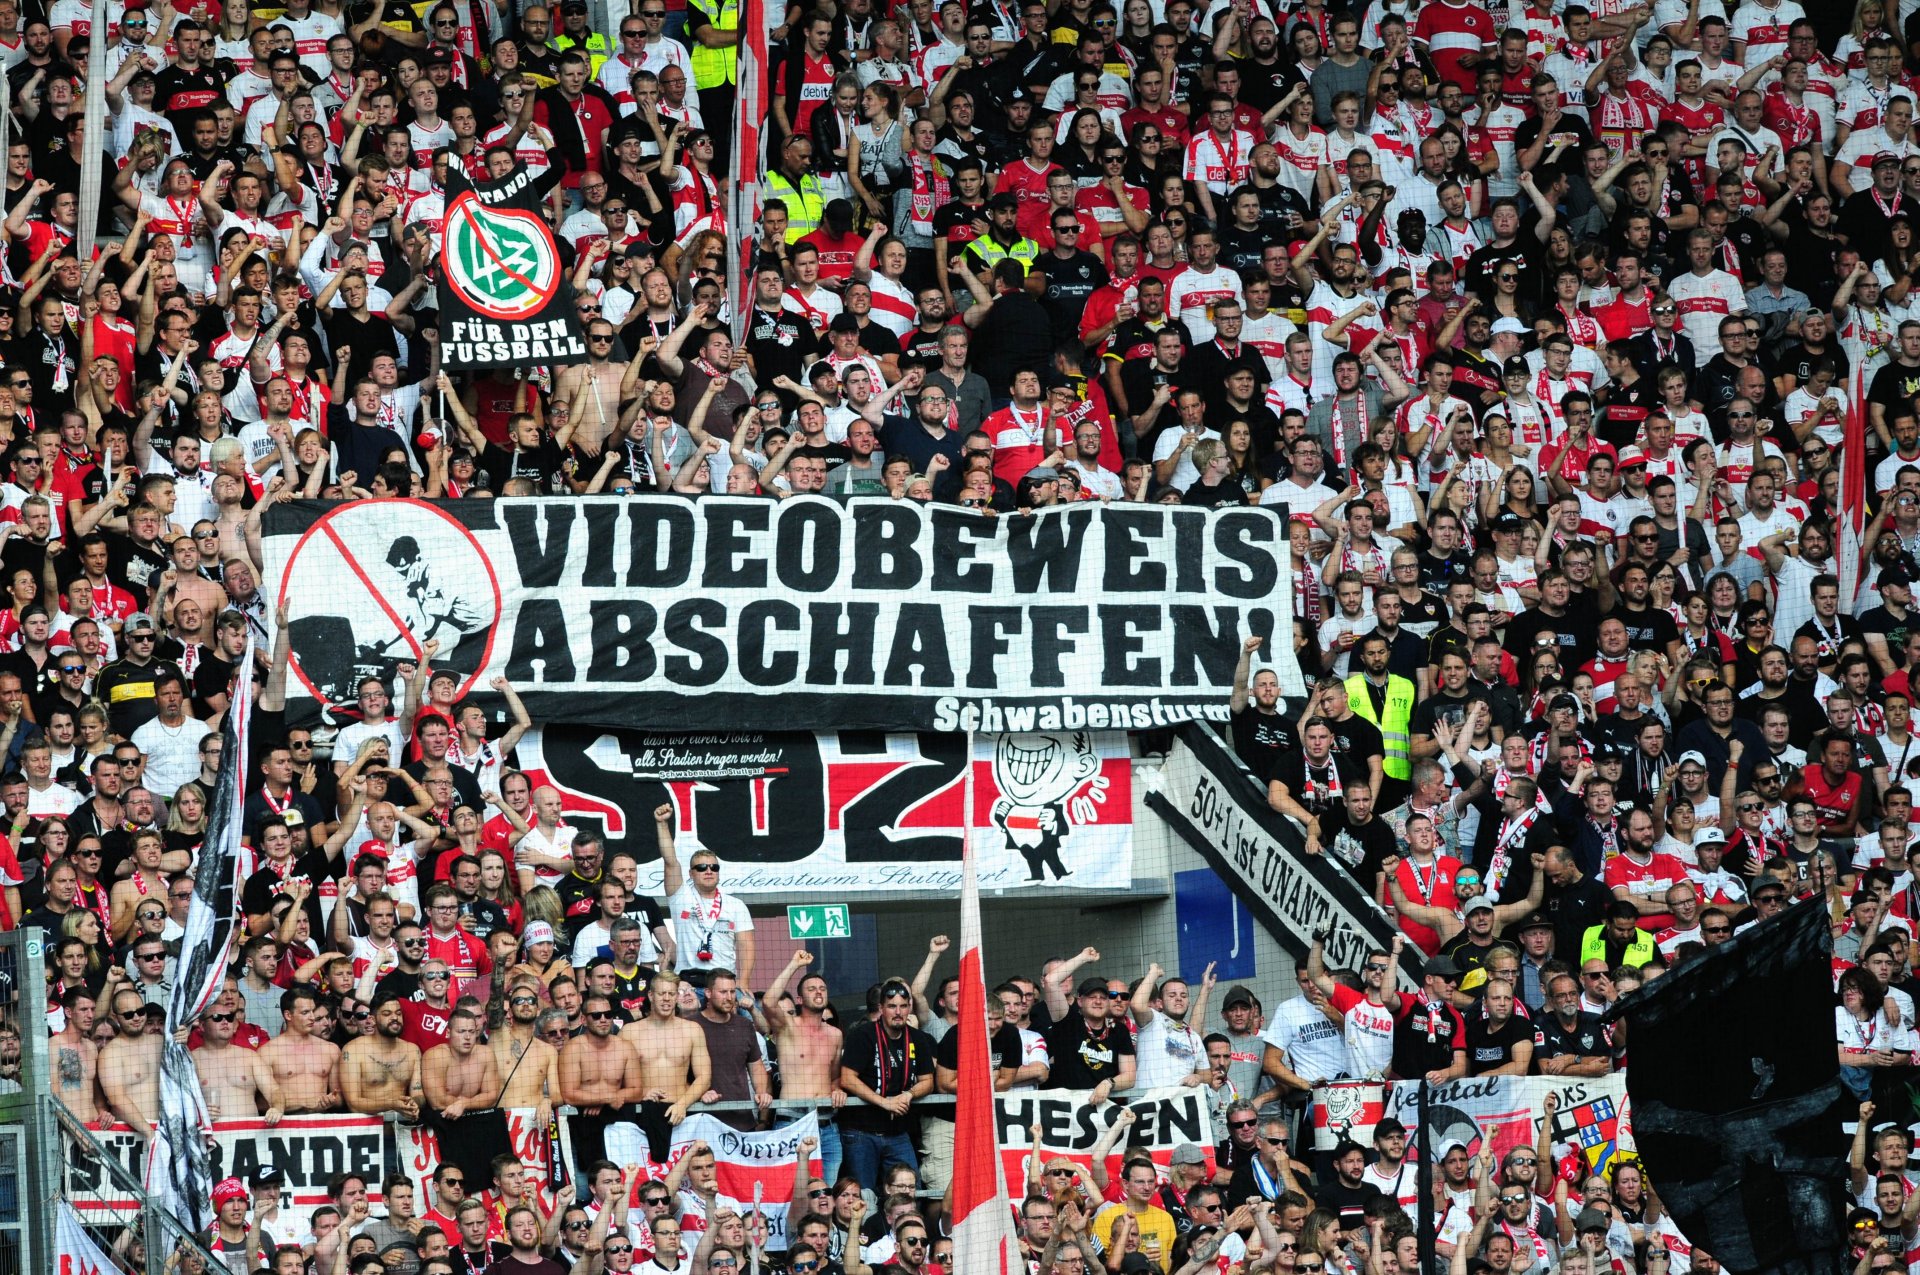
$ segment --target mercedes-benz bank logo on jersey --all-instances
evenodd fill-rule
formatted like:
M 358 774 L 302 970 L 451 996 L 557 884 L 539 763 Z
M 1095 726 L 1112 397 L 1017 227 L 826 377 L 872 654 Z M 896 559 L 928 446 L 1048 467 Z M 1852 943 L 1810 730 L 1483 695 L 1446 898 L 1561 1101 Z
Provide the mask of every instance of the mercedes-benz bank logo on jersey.
M 450 366 L 467 368 L 577 362 L 589 355 L 573 309 L 558 247 L 540 207 L 543 180 L 521 165 L 504 178 L 475 186 L 459 171 L 448 175 L 448 203 L 441 254 L 442 355 Z

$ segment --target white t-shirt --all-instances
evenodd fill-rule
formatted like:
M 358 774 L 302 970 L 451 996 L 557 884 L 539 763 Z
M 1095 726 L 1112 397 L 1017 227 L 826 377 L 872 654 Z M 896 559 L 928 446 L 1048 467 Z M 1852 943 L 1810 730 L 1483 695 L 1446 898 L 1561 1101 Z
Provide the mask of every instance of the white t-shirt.
M 562 821 L 549 836 L 536 822 L 514 847 L 517 864 L 524 863 L 527 853 L 534 853 L 571 860 L 571 845 L 576 831 Z M 545 867 L 531 867 L 537 884 L 555 888 L 567 870 Z
M 1183 1023 L 1177 1023 L 1163 1012 L 1156 1011 L 1151 1021 L 1135 1034 L 1136 1087 L 1143 1090 L 1180 1085 L 1189 1074 L 1207 1070 L 1206 1054 L 1198 1033 Z
M 1179 446 L 1183 431 L 1175 424 L 1162 429 L 1157 439 L 1153 459 L 1157 463 L 1172 457 Z M 1199 474 L 1191 461 L 1191 448 L 1178 462 L 1168 485 L 1183 492 L 1198 480 Z M 1210 428 L 1203 428 L 1198 433 L 1196 442 L 1202 439 L 1220 439 L 1218 432 Z
M 748 909 L 738 896 L 721 890 L 714 899 L 703 899 L 693 882 L 688 881 L 668 899 L 669 918 L 677 948 L 676 968 L 680 971 L 699 968 L 724 968 L 738 970 L 736 934 L 753 931 L 754 925 Z
M 1346 1075 L 1347 1053 L 1340 1027 L 1333 1023 L 1305 996 L 1296 996 L 1280 1006 L 1261 1038 L 1267 1044 L 1279 1049 L 1285 1057 L 1287 1067 L 1302 1079 L 1317 1083 Z

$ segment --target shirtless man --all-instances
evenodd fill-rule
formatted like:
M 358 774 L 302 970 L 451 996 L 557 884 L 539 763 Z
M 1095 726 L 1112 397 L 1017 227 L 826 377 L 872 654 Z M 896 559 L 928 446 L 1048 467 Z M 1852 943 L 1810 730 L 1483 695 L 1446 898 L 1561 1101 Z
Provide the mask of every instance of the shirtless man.
M 629 1027 L 622 1037 L 640 1058 L 642 1073 L 638 1123 L 649 1139 L 650 1156 L 656 1164 L 667 1161 L 672 1129 L 684 1120 L 690 1105 L 708 1091 L 712 1069 L 704 1031 L 695 1023 L 677 1015 L 681 978 L 669 971 L 660 971 L 649 982 L 649 1016 Z
M 64 1029 L 49 1040 L 49 1053 L 51 1057 L 54 1095 L 81 1121 L 92 1126 L 101 1119 L 95 1099 L 95 1084 L 97 1073 L 97 1050 L 92 1039 L 95 1022 L 96 997 L 82 986 L 66 990 L 60 998 L 65 1020 Z
M 594 991 L 581 1001 L 585 1030 L 566 1043 L 559 1053 L 558 1074 L 561 1100 L 576 1107 L 579 1113 L 568 1121 L 573 1134 L 576 1164 L 589 1164 L 605 1158 L 604 1134 L 608 1123 L 631 1118 L 630 1104 L 644 1092 L 642 1064 L 629 1042 L 615 1037 L 612 1001 L 607 995 Z
M 144 1138 L 152 1138 L 152 1122 L 159 1113 L 158 1090 L 161 1037 L 146 1030 L 149 1014 L 159 1011 L 157 1006 L 149 1006 L 137 991 L 123 985 L 111 995 L 115 1022 L 120 1034 L 99 1049 L 98 1060 L 101 1088 L 111 1112 Z
M 212 1118 L 252 1117 L 264 1103 L 266 1125 L 276 1125 L 282 1113 L 277 1085 L 268 1066 L 258 1052 L 232 1043 L 242 1023 L 238 1007 L 223 996 L 198 1020 L 205 1043 L 190 1053 Z
M 283 1109 L 290 1114 L 339 1110 L 341 1048 L 315 1036 L 311 1026 L 318 1002 L 314 990 L 296 986 L 280 998 L 285 1030 L 258 1050 L 261 1057 L 267 1064 L 281 1095 Z
M 499 1106 L 502 1080 L 493 1051 L 477 1047 L 482 1021 L 477 1011 L 464 1006 L 455 1008 L 449 1018 L 447 1042 L 427 1051 L 422 1062 L 422 1084 L 427 1104 L 436 1115 L 444 1160 L 458 1164 L 472 1183 L 487 1173 L 493 1148 L 476 1140 L 459 1136 L 457 1121 L 467 1114 Z
M 508 990 L 508 1015 L 503 1027 L 489 1043 L 499 1070 L 505 1080 L 500 1105 L 510 1109 L 535 1108 L 535 1127 L 544 1128 L 549 1121 L 559 1090 L 558 1067 L 559 1051 L 539 1037 L 534 1027 L 541 1011 L 535 984 L 530 980 L 514 983 Z
M 803 948 L 797 950 L 766 992 L 760 1003 L 769 1035 L 775 1040 L 781 1065 L 781 1093 L 784 1098 L 829 1099 L 836 1111 L 844 1105 L 846 1094 L 840 1083 L 842 1032 L 822 1017 L 830 1002 L 826 977 L 816 971 L 801 975 L 791 1011 L 783 1003 L 788 980 L 810 965 L 814 956 Z M 827 1182 L 835 1182 L 841 1160 L 841 1145 L 836 1122 L 828 1115 L 820 1120 L 822 1168 Z
M 156 834 L 136 836 L 131 853 L 134 869 L 131 875 L 115 883 L 111 890 L 109 931 L 115 942 L 125 942 L 133 930 L 137 906 L 146 898 L 165 899 L 167 895 L 167 878 L 161 870 L 164 840 Z
M 364 1114 L 397 1113 L 410 1122 L 418 1121 L 420 1109 L 422 1054 L 417 1046 L 403 1038 L 405 1019 L 401 997 L 390 992 L 381 994 L 373 1008 L 375 1032 L 353 1039 L 342 1054 L 340 1077 L 344 1104 L 348 1111 Z

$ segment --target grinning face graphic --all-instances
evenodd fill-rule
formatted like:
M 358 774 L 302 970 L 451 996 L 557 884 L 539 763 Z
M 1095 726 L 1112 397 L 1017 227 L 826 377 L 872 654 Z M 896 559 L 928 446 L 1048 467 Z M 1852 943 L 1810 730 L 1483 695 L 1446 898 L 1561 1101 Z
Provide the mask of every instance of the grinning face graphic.
M 1002 734 L 995 743 L 994 776 L 1001 793 L 1015 803 L 1028 806 L 1049 805 L 1063 802 L 1077 789 L 1100 770 L 1100 760 L 1089 735 L 1083 732 Z

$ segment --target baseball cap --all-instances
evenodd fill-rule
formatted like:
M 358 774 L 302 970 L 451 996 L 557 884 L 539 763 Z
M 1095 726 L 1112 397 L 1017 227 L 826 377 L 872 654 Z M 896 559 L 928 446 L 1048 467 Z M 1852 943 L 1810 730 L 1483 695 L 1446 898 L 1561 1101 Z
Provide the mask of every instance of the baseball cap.
M 1532 376 L 1532 371 L 1523 356 L 1514 356 L 1506 360 L 1502 366 L 1502 377 L 1510 376 L 1527 377 Z
M 1437 955 L 1426 960 L 1423 965 L 1423 975 L 1438 977 L 1450 981 L 1457 981 L 1459 977 L 1458 965 L 1449 956 Z
M 858 319 L 853 315 L 844 311 L 835 315 L 828 325 L 828 332 L 846 332 L 858 334 L 860 328 Z
M 554 941 L 554 933 L 549 923 L 536 921 L 526 925 L 522 935 L 522 946 L 526 947 L 537 943 Z
M 1707 766 L 1707 762 L 1703 754 L 1697 750 L 1688 750 L 1680 755 L 1675 764 L 1676 769 L 1691 764 L 1699 765 L 1704 770 Z
M 1475 896 L 1466 903 L 1463 909 L 1463 914 L 1469 914 L 1482 910 L 1492 912 L 1495 906 L 1491 899 L 1483 893 Z
M 1901 156 L 1892 152 L 1883 152 L 1875 156 L 1872 163 L 1872 168 L 1877 169 L 1884 164 L 1900 165 L 1902 161 Z
M 1585 1208 L 1579 1213 L 1576 1220 L 1576 1230 L 1583 1233 L 1596 1231 L 1604 1233 L 1610 1230 L 1610 1220 L 1607 1214 L 1597 1208 Z
M 1911 574 L 1903 567 L 1897 566 L 1890 566 L 1882 570 L 1877 579 L 1876 587 L 1885 587 L 1889 585 L 1905 588 L 1912 588 Z
M 1026 480 L 1038 482 L 1045 481 L 1055 481 L 1060 477 L 1057 468 L 1042 465 L 1034 467 L 1023 476 Z
M 1228 992 L 1223 1003 L 1223 1009 L 1231 1008 L 1238 1004 L 1252 1005 L 1256 1002 L 1253 993 L 1244 985 L 1235 985 Z
M 1011 192 L 1002 191 L 989 198 L 986 205 L 988 211 L 1018 210 L 1019 204 L 1018 197 Z
M 1205 1157 L 1200 1147 L 1190 1143 L 1182 1143 L 1173 1150 L 1170 1159 L 1170 1165 L 1175 1166 L 1186 1164 L 1205 1164 Z
M 1403 1123 L 1392 1116 L 1382 1118 L 1376 1122 L 1373 1128 L 1373 1137 L 1377 1140 L 1384 1136 L 1405 1135 L 1407 1131 Z
M 1726 835 L 1720 828 L 1711 826 L 1696 828 L 1692 843 L 1696 848 L 1703 844 L 1726 844 Z
M 1107 991 L 1107 981 L 1103 978 L 1090 976 L 1081 980 L 1075 992 L 1079 996 L 1098 994 L 1104 995 Z
M 1619 452 L 1617 460 L 1617 468 L 1622 469 L 1644 466 L 1648 463 L 1644 453 L 1639 447 L 1629 446 Z
M 255 1189 L 278 1188 L 284 1181 L 284 1171 L 270 1163 L 263 1163 L 255 1167 L 250 1176 L 250 1183 Z
M 1535 911 L 1530 913 L 1511 929 L 1515 935 L 1534 929 L 1551 929 L 1556 928 L 1543 912 Z
M 433 47 L 426 52 L 424 60 L 427 65 L 451 65 L 451 51 L 440 47 Z
M 1513 317 L 1504 316 L 1494 321 L 1491 327 L 1491 334 L 1496 335 L 1507 333 L 1524 336 L 1528 331 L 1527 327 Z
M 1504 512 L 1494 519 L 1491 525 L 1491 530 L 1500 533 L 1517 533 L 1523 530 L 1527 521 L 1514 512 Z
M 128 634 L 140 631 L 157 631 L 157 626 L 152 616 L 144 612 L 137 612 L 128 617 L 123 626 L 123 632 Z

